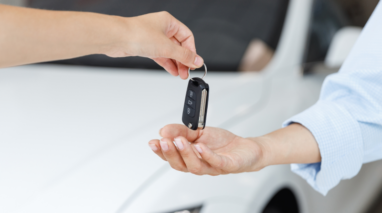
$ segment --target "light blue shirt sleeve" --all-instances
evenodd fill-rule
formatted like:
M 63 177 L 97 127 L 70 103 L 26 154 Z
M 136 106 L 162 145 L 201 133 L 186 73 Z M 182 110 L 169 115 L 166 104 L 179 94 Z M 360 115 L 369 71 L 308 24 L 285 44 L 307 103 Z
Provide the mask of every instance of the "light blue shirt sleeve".
M 321 163 L 307 164 L 292 164 L 291 169 L 306 180 L 315 189 L 325 195 L 343 179 L 353 178 L 359 171 L 363 163 L 382 159 L 382 3 L 379 3 L 348 57 L 338 73 L 328 76 L 323 85 L 319 101 L 308 109 L 284 122 L 284 127 L 292 123 L 300 123 L 310 130 L 318 143 L 322 159 Z

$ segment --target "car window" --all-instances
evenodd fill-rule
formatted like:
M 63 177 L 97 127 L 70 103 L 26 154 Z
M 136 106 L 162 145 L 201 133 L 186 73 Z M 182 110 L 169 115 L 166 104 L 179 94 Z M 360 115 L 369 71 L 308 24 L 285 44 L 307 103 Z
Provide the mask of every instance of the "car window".
M 315 0 L 313 5 L 312 12 L 310 28 L 307 43 L 307 48 L 305 54 L 304 62 L 308 64 L 324 61 L 333 37 L 337 31 L 348 24 L 348 23 L 341 9 L 335 2 L 328 0 Z
M 204 58 L 209 70 L 228 71 L 233 71 L 237 70 L 249 44 L 255 39 L 262 41 L 266 46 L 273 50 L 277 48 L 289 2 L 288 0 L 194 0 L 160 0 L 64 0 L 28 0 L 28 6 L 38 8 L 58 10 L 70 10 L 89 11 L 130 17 L 152 12 L 163 11 L 167 11 L 184 23 L 193 31 L 195 37 L 198 54 Z M 114 59 L 99 55 L 95 55 L 58 62 L 63 63 L 99 66 L 120 67 L 143 68 L 155 69 L 159 68 L 155 63 L 148 59 L 135 57 Z

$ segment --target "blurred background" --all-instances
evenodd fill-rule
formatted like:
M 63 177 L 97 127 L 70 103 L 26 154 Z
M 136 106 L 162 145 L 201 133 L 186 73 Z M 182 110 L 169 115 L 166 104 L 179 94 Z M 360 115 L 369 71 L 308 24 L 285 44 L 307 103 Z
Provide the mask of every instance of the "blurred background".
M 202 56 L 211 71 L 241 72 L 260 71 L 270 62 L 277 48 L 281 34 L 289 2 L 285 0 L 271 0 L 267 1 L 245 0 L 236 1 L 226 0 L 196 0 L 192 1 L 162 0 L 42 0 L 0 0 L 0 3 L 12 5 L 54 10 L 86 11 L 130 17 L 152 12 L 167 11 L 184 23 L 192 30 L 195 36 L 198 54 Z M 338 30 L 346 26 L 364 27 L 379 0 L 317 0 L 314 6 L 307 43 L 302 65 L 304 72 L 308 74 L 315 71 L 316 66 L 325 66 L 324 62 L 328 52 L 331 41 Z M 112 59 L 102 55 L 92 55 L 74 59 L 53 62 L 49 63 L 80 65 L 110 67 L 160 69 L 154 62 L 148 59 L 135 57 Z M 369 209 L 369 213 L 382 212 L 382 192 Z

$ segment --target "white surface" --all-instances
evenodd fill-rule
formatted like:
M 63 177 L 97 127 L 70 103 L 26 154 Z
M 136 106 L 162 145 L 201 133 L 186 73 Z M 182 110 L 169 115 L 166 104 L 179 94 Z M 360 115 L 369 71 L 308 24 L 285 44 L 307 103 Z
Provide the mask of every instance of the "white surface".
M 329 48 L 326 59 L 325 58 L 325 63 L 328 67 L 335 68 L 339 67 L 342 65 L 349 54 L 352 48 L 356 42 L 362 31 L 362 28 L 356 27 L 345 27 L 337 32 L 334 37 Z
M 64 185 L 62 190 L 68 190 L 65 184 L 72 179 L 69 173 L 75 176 L 74 181 L 78 181 L 85 175 L 90 175 L 89 184 L 96 184 L 100 179 L 111 180 L 107 175 L 112 175 L 110 165 L 117 167 L 116 162 L 121 164 L 120 170 L 115 170 L 119 176 L 128 179 L 130 183 L 125 191 L 133 192 L 143 181 L 164 164 L 156 158 L 148 148 L 147 143 L 151 138 L 157 138 L 160 127 L 170 123 L 179 123 L 183 104 L 184 95 L 187 82 L 172 77 L 163 71 L 136 71 L 106 70 L 80 67 L 69 70 L 63 66 L 29 66 L 3 69 L 0 74 L 0 99 L 4 102 L 0 106 L 0 128 L 3 132 L 0 136 L 1 145 L 0 164 L 4 174 L 1 178 L 2 189 L 9 191 L 2 201 L 7 201 L 0 208 L 10 207 L 17 204 L 11 201 L 25 201 L 37 192 L 50 187 Z M 231 112 L 243 105 L 254 104 L 258 99 L 261 84 L 254 84 L 253 80 L 230 74 L 219 75 L 209 74 L 210 83 L 215 85 L 211 92 L 211 99 L 209 119 L 217 124 L 236 115 Z M 100 195 L 94 192 L 86 199 L 92 202 Z M 245 99 L 238 100 L 233 91 L 239 91 Z M 76 189 L 84 187 L 83 192 L 88 194 L 88 187 L 79 183 Z M 130 193 L 122 192 L 121 199 L 126 199 Z M 236 100 L 235 104 L 227 104 L 225 99 Z M 224 86 L 228 84 L 233 88 L 243 85 L 232 91 Z M 141 165 L 135 162 L 147 164 L 141 172 Z M 101 171 L 102 165 L 106 166 L 105 171 L 97 175 Z M 89 165 L 96 171 L 86 171 Z M 115 179 L 112 183 L 118 188 L 119 184 Z M 53 195 L 49 194 L 47 199 L 53 199 Z M 92 206 L 82 202 L 87 208 Z M 100 164 L 99 159 L 107 161 Z M 146 74 L 152 77 L 148 81 Z M 46 209 L 50 205 L 42 204 Z M 93 207 L 102 210 L 98 205 Z M 72 192 L 80 196 L 80 192 Z M 52 200 L 52 208 L 56 208 Z M 118 198 L 112 200 L 118 203 Z M 101 195 L 103 189 L 99 188 Z M 137 178 L 133 179 L 135 173 Z
M 295 190 L 303 208 L 309 212 L 318 212 L 323 209 L 328 212 L 335 208 L 340 213 L 345 203 L 351 201 L 351 210 L 342 212 L 356 212 L 365 206 L 381 176 L 380 165 L 375 165 L 360 179 L 350 180 L 349 184 L 340 184 L 326 199 L 316 193 L 301 179 L 289 171 L 289 166 L 276 166 L 267 168 L 260 172 L 214 177 L 185 174 L 173 170 L 153 154 L 147 145 L 148 140 L 158 137 L 157 132 L 164 124 L 180 122 L 183 102 L 186 82 L 172 77 L 163 71 L 124 71 L 113 69 L 76 67 L 54 66 L 27 66 L 0 70 L 0 130 L 0 164 L 3 172 L 0 178 L 1 212 L 158 212 L 202 203 L 208 208 L 217 208 L 220 200 L 232 200 L 234 206 L 239 201 L 248 209 L 258 212 L 263 208 L 269 198 L 281 187 L 287 185 Z M 208 121 L 210 125 L 224 127 L 241 136 L 255 136 L 277 129 L 284 119 L 314 103 L 319 93 L 322 77 L 292 77 L 269 78 L 264 75 L 228 73 L 211 73 L 208 77 L 208 83 L 212 87 Z M 147 80 L 146 75 L 155 76 Z M 233 87 L 227 88 L 227 83 Z

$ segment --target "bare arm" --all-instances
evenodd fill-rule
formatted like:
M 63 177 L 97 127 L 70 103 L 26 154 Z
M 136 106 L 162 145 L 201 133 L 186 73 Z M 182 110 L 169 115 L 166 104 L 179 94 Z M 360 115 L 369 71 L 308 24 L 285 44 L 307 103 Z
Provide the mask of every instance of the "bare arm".
M 187 78 L 187 67 L 195 68 L 203 65 L 203 59 L 196 54 L 194 39 L 191 31 L 184 25 L 166 12 L 156 13 L 130 18 L 82 12 L 68 12 L 40 10 L 0 5 L 0 68 L 31 63 L 72 58 L 92 54 L 104 54 L 112 57 L 141 56 L 151 58 L 176 77 L 179 73 L 182 78 Z
M 113 17 L 106 16 L 90 13 L 64 12 L 57 12 L 22 8 L 0 5 L 0 28 L 2 29 L 0 35 L 0 66 L 3 67 L 46 61 L 72 58 L 92 54 L 101 54 L 113 39 L 108 40 L 104 39 L 114 37 L 112 31 L 117 29 L 111 25 Z
M 303 163 L 313 163 L 320 162 L 321 158 L 318 145 L 314 137 L 310 131 L 302 125 L 298 124 L 293 124 L 286 127 L 273 132 L 261 137 L 257 138 L 249 138 L 255 141 L 259 141 L 263 146 L 268 160 L 270 165 L 280 164 Z
M 306 128 L 299 124 L 293 124 L 287 127 L 273 132 L 264 136 L 253 138 L 242 138 L 222 129 L 210 127 L 205 128 L 205 130 L 192 131 L 183 125 L 172 124 L 164 127 L 160 132 L 161 140 L 152 140 L 148 143 L 155 153 L 164 160 L 168 161 L 173 168 L 180 171 L 189 172 L 199 175 L 207 174 L 212 175 L 257 171 L 269 165 L 296 163 L 313 163 L 321 161 L 320 151 L 314 137 Z M 171 142 L 175 140 L 176 146 Z M 192 144 L 187 143 L 192 141 Z

